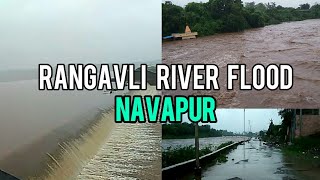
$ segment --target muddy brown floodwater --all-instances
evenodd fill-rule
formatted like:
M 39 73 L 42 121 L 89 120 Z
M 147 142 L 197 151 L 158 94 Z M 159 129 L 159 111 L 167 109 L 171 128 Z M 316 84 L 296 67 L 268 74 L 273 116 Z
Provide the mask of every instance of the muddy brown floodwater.
M 296 108 L 300 107 L 309 108 L 315 107 L 320 105 L 320 19 L 314 20 L 310 20 L 273 25 L 262 28 L 248 30 L 238 33 L 228 33 L 198 38 L 194 40 L 190 40 L 167 42 L 163 44 L 163 63 L 168 64 L 194 64 L 198 63 L 211 64 L 217 64 L 220 70 L 219 79 L 220 91 L 211 90 L 207 91 L 192 90 L 191 88 L 187 91 L 176 90 L 162 92 L 171 95 L 186 95 L 197 94 L 212 95 L 217 98 L 219 107 L 269 107 Z M 276 90 L 272 91 L 265 89 L 261 91 L 254 90 L 250 91 L 240 91 L 237 84 L 233 90 L 227 91 L 227 81 L 226 77 L 227 71 L 227 64 L 238 63 L 247 64 L 247 82 L 251 82 L 251 69 L 253 65 L 258 63 L 266 65 L 269 64 L 289 64 L 293 67 L 294 73 L 294 81 L 293 88 L 287 91 Z

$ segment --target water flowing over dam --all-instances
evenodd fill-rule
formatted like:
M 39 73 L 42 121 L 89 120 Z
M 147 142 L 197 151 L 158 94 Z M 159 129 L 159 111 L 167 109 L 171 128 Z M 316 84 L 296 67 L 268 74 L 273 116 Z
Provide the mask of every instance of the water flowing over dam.
M 161 156 L 159 144 L 160 130 L 158 125 L 145 123 L 147 124 L 120 124 L 115 127 L 107 141 L 93 158 L 86 164 L 81 172 L 78 176 L 78 179 L 82 180 L 91 179 L 119 179 L 123 178 L 130 179 L 151 179 L 160 179 L 160 164 Z
M 114 115 L 114 108 L 104 113 L 101 119 L 89 129 L 86 133 L 82 134 L 80 140 L 75 140 L 68 143 L 64 143 L 60 146 L 63 150 L 57 160 L 52 156 L 52 162 L 48 164 L 49 172 L 44 179 L 77 179 L 81 180 L 90 179 L 161 179 L 161 149 L 160 145 L 161 139 L 161 125 L 157 123 L 146 123 L 126 124 L 115 123 L 113 119 Z M 132 95 L 156 94 L 155 87 L 149 87 L 148 91 L 136 91 L 128 92 Z
M 161 124 L 123 124 L 114 122 L 114 95 L 126 94 L 131 95 L 150 95 L 158 93 L 152 85 L 145 91 L 116 91 L 112 93 L 99 91 L 82 91 L 66 92 L 62 91 L 50 92 L 39 92 L 36 88 L 36 80 L 8 82 L 0 83 L 1 97 L 8 100 L 0 103 L 2 119 L 0 129 L 1 138 L 0 155 L 0 169 L 17 177 L 23 179 L 85 179 L 89 178 L 104 179 L 142 179 L 149 176 L 160 180 L 161 164 L 161 151 L 160 147 L 161 137 Z M 24 113 L 13 113 L 18 109 L 23 110 Z M 14 92 L 14 95 L 8 96 L 8 92 Z

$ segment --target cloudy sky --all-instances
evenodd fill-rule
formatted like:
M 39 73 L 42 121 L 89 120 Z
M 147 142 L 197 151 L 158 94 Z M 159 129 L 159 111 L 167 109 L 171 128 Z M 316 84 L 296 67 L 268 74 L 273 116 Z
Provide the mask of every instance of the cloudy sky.
M 30 0 L 26 1 L 16 0 L 0 0 L 0 69 L 8 69 L 37 68 L 37 63 L 51 63 L 90 62 L 94 63 L 109 62 L 120 62 L 124 63 L 154 61 L 161 60 L 161 0 L 138 0 L 134 1 L 130 0 Z
M 285 7 L 297 7 L 301 4 L 308 3 L 312 5 L 313 5 L 318 2 L 320 3 L 320 0 L 241 0 L 244 2 L 250 2 L 263 3 L 274 2 L 278 5 L 281 5 Z M 182 6 L 184 6 L 190 2 L 207 2 L 210 0 L 171 0 L 172 3 Z M 167 0 L 163 0 L 164 3 Z
M 247 109 L 245 110 L 246 116 L 246 131 L 249 131 L 249 122 L 248 122 L 250 119 L 251 127 L 251 131 L 253 132 L 257 132 L 261 130 L 267 130 L 269 126 L 270 120 L 271 119 L 273 120 L 274 124 L 280 124 L 282 120 L 278 113 L 280 109 Z M 241 132 L 242 134 L 244 127 L 244 109 L 218 109 L 216 112 L 216 117 L 217 115 L 218 122 L 213 124 L 210 124 L 213 128 L 226 130 L 234 132 Z M 184 118 L 184 122 L 185 121 L 191 122 L 187 120 L 187 116 L 185 114 Z

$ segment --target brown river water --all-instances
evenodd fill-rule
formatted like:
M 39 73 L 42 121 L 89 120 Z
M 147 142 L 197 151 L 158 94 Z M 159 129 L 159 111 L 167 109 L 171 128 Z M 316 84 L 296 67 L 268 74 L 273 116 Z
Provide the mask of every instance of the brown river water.
M 219 79 L 220 91 L 212 90 L 194 90 L 190 89 L 186 91 L 179 90 L 171 91 L 165 91 L 164 94 L 175 95 L 189 95 L 193 94 L 202 95 L 213 95 L 217 100 L 219 107 L 250 107 L 255 108 L 262 107 L 311 108 L 320 106 L 320 19 L 302 21 L 285 23 L 277 25 L 273 25 L 262 28 L 247 30 L 243 32 L 235 33 L 228 33 L 199 38 L 192 40 L 188 40 L 169 42 L 163 43 L 163 63 L 168 64 L 194 64 L 198 63 L 211 64 L 216 64 L 219 68 Z M 247 82 L 251 81 L 251 69 L 253 65 L 259 63 L 264 65 L 271 64 L 290 64 L 293 68 L 294 80 L 292 89 L 285 91 L 279 90 L 271 91 L 267 89 L 262 90 L 240 91 L 237 82 L 234 90 L 227 91 L 227 64 L 233 64 L 236 63 L 247 64 Z

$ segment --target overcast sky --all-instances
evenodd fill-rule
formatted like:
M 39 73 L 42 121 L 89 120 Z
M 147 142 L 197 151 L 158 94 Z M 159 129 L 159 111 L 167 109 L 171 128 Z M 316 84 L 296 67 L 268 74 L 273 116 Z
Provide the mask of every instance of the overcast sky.
M 318 2 L 320 3 L 320 0 L 241 0 L 244 2 L 251 2 L 262 3 L 275 2 L 277 5 L 281 5 L 285 7 L 297 7 L 301 4 L 308 3 L 312 5 L 313 5 Z M 184 6 L 190 2 L 207 2 L 210 0 L 172 0 L 170 1 L 177 5 Z M 161 0 L 164 2 L 167 0 Z
M 18 0 L 0 0 L 0 70 L 7 69 L 36 68 L 38 63 L 60 63 L 81 62 L 86 63 L 90 62 L 94 63 L 119 62 L 124 63 L 154 61 L 161 60 L 161 1 L 155 0 L 44 0 L 30 0 L 26 1 Z
M 261 130 L 267 130 L 269 126 L 270 120 L 271 119 L 273 120 L 274 124 L 281 124 L 281 118 L 278 114 L 278 113 L 280 109 L 246 109 L 245 114 L 246 112 L 246 131 L 250 130 L 249 129 L 249 124 L 248 120 L 250 120 L 251 126 L 251 131 L 253 132 L 257 132 Z M 217 123 L 209 124 L 215 129 L 221 129 L 230 131 L 235 132 L 240 132 L 242 133 L 244 129 L 244 110 L 242 109 L 217 109 L 216 114 L 218 121 Z M 184 117 L 184 121 L 188 121 L 189 122 L 186 115 Z

